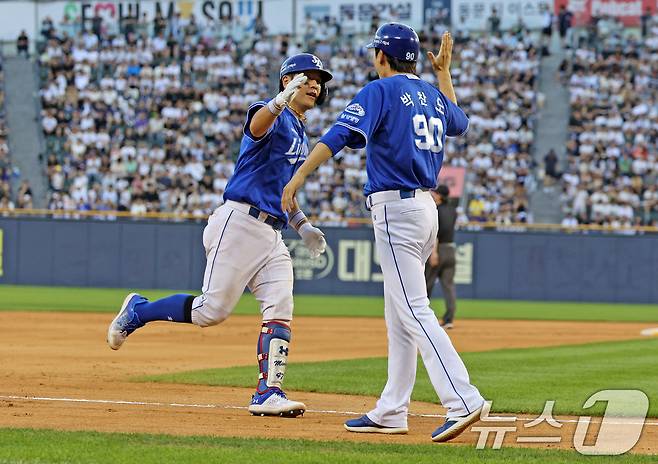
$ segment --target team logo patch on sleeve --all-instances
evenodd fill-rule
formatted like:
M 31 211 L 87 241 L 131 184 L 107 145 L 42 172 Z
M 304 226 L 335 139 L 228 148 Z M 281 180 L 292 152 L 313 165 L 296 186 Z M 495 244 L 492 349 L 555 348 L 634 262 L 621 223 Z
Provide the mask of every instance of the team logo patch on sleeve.
M 366 115 L 364 108 L 358 103 L 353 103 L 346 108 L 345 111 L 346 112 L 354 114 L 360 117 L 362 117 Z

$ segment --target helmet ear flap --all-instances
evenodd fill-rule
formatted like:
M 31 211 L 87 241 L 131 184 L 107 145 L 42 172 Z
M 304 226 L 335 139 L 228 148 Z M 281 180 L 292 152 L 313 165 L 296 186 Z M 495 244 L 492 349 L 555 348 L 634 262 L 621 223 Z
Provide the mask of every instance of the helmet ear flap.
M 328 96 L 328 89 L 325 83 L 321 84 L 321 88 L 318 96 L 316 100 L 316 105 L 318 105 L 319 106 L 323 104 Z

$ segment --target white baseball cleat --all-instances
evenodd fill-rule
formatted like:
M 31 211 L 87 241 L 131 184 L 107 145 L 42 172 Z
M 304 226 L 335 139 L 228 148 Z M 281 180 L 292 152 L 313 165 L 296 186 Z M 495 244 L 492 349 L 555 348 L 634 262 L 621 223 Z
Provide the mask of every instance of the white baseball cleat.
M 144 325 L 139 319 L 134 310 L 136 304 L 148 301 L 142 296 L 136 293 L 130 293 L 125 299 L 119 312 L 110 325 L 107 334 L 107 342 L 111 349 L 118 350 L 130 334 Z
M 443 442 L 448 441 L 456 437 L 466 430 L 471 425 L 480 420 L 480 416 L 482 412 L 484 405 L 465 416 L 451 418 L 447 418 L 444 424 L 435 430 L 432 434 L 432 441 L 437 442 Z
M 251 414 L 261 416 L 269 416 L 296 417 L 304 414 L 306 407 L 303 403 L 287 399 L 285 393 L 277 387 L 268 389 L 264 394 L 255 393 L 252 398 L 251 403 L 248 409 Z
M 344 423 L 344 427 L 347 431 L 359 433 L 370 433 L 393 434 L 404 434 L 408 433 L 408 427 L 399 427 L 383 426 L 376 423 L 369 419 L 368 415 L 364 415 L 356 419 L 349 420 Z

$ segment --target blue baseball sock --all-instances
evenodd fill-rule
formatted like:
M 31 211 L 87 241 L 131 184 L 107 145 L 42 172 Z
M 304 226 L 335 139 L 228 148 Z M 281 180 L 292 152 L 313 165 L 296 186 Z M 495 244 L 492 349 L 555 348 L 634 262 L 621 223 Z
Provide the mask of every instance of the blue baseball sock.
M 149 302 L 136 305 L 134 310 L 142 323 L 154 321 L 169 321 L 187 323 L 191 323 L 191 309 L 194 296 L 186 294 L 175 294 L 153 302 Z

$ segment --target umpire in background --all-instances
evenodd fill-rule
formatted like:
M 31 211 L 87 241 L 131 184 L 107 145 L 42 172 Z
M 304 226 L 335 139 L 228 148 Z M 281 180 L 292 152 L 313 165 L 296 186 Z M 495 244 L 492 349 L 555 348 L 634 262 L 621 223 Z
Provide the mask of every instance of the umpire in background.
M 456 307 L 456 291 L 454 281 L 456 262 L 456 248 L 454 240 L 454 235 L 457 216 L 456 208 L 449 203 L 449 188 L 445 185 L 440 185 L 431 192 L 437 206 L 439 227 L 437 238 L 437 243 L 425 267 L 425 274 L 428 298 L 431 298 L 433 288 L 438 276 L 440 281 L 445 301 L 446 310 L 441 323 L 443 329 L 452 329 Z

